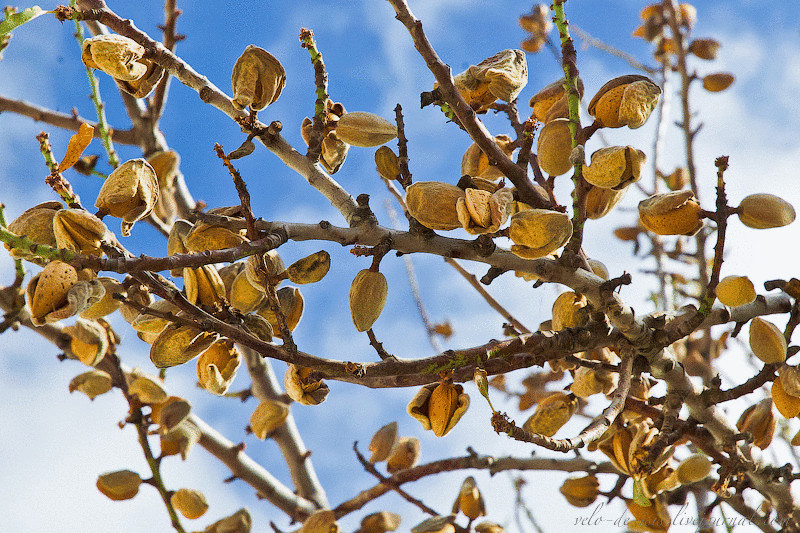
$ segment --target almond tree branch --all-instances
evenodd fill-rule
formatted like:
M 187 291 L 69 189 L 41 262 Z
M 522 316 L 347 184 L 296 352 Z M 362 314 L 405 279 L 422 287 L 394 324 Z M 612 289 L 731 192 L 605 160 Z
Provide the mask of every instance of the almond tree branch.
M 6 111 L 26 116 L 37 122 L 44 122 L 66 130 L 77 131 L 82 123 L 94 127 L 94 137 L 101 138 L 97 123 L 85 119 L 75 114 L 70 115 L 52 110 L 21 100 L 16 100 L 0 96 L 0 113 Z M 114 141 L 121 144 L 138 145 L 134 130 L 116 130 L 109 127 L 109 133 Z
M 497 167 L 506 175 L 516 188 L 521 200 L 534 207 L 551 208 L 553 204 L 535 188 L 527 175 L 526 170 L 519 167 L 504 153 L 494 141 L 492 136 L 456 88 L 451 77 L 451 69 L 439 58 L 424 32 L 421 21 L 415 18 L 405 0 L 388 0 L 396 12 L 396 17 L 408 30 L 413 40 L 415 47 L 436 79 L 439 91 L 471 138 L 489 158 L 497 163 Z
M 524 470 L 574 472 L 618 473 L 610 462 L 596 463 L 579 457 L 570 459 L 540 458 L 527 458 L 505 457 L 498 458 L 474 454 L 436 461 L 400 471 L 389 477 L 383 482 L 361 492 L 355 497 L 340 504 L 333 509 L 335 515 L 339 518 L 360 509 L 373 500 L 392 490 L 391 486 L 398 486 L 444 472 L 468 469 L 488 470 L 492 475 L 498 472 L 510 470 Z
M 284 423 L 271 433 L 270 437 L 277 443 L 289 468 L 292 479 L 300 496 L 312 502 L 318 508 L 328 508 L 329 504 L 324 490 L 318 478 L 310 458 L 310 453 L 305 446 L 299 432 L 293 416 L 290 412 Z M 270 362 L 253 349 L 239 345 L 252 381 L 252 395 L 262 402 L 268 400 L 286 401 L 286 396 L 283 392 Z
M 192 67 L 162 45 L 137 28 L 131 20 L 121 18 L 108 8 L 104 0 L 79 0 L 78 4 L 85 10 L 72 13 L 70 17 L 76 17 L 88 20 L 94 19 L 107 26 L 119 34 L 132 39 L 146 48 L 145 56 L 161 66 L 171 75 L 187 86 L 197 91 L 202 101 L 215 107 L 242 125 L 247 123 L 248 114 L 235 108 L 231 99 L 204 76 L 195 71 Z M 355 200 L 329 175 L 318 164 L 311 161 L 292 147 L 280 134 L 267 132 L 267 126 L 257 121 L 251 126 L 245 126 L 249 132 L 258 132 L 258 137 L 265 146 L 276 155 L 290 168 L 298 173 L 327 198 L 342 215 L 349 224 L 357 223 Z

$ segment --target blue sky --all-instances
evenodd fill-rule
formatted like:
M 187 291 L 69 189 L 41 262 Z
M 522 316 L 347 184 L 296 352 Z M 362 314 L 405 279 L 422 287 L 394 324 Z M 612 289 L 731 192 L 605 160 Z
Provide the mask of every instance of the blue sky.
M 188 35 L 176 52 L 228 94 L 232 64 L 249 43 L 273 52 L 287 70 L 287 85 L 279 100 L 260 114 L 261 121 L 281 120 L 287 140 L 302 152 L 299 123 L 313 112 L 313 70 L 297 38 L 301 26 L 312 28 L 328 69 L 330 95 L 351 111 L 368 111 L 391 119 L 399 101 L 405 112 L 412 171 L 416 180 L 458 181 L 462 153 L 472 142 L 433 108 L 419 109 L 419 92 L 430 89 L 434 81 L 388 3 L 373 0 L 338 2 L 225 2 L 179 2 L 178 31 Z M 28 331 L 8 332 L 0 339 L 0 399 L 5 423 L 0 428 L 0 527 L 9 531 L 167 531 L 168 519 L 153 490 L 145 490 L 131 502 L 111 502 L 95 491 L 94 482 L 98 473 L 123 468 L 146 470 L 132 430 L 116 428 L 127 407 L 115 392 L 94 400 L 66 393 L 70 378 L 84 370 L 76 363 L 56 361 L 57 350 Z M 800 208 L 800 194 L 795 184 L 800 155 L 795 136 L 800 118 L 800 58 L 795 2 L 722 2 L 696 2 L 699 19 L 693 35 L 723 42 L 718 61 L 692 63 L 698 72 L 731 71 L 738 77 L 733 87 L 721 94 L 691 93 L 705 125 L 697 140 L 697 163 L 709 207 L 715 156 L 730 154 L 729 195 L 733 201 L 755 192 L 779 194 Z M 371 390 L 333 383 L 328 401 L 318 408 L 295 406 L 296 419 L 333 506 L 374 483 L 359 467 L 350 449 L 355 439 L 365 448 L 373 432 L 390 421 L 399 420 L 401 434 L 421 438 L 423 462 L 462 454 L 468 444 L 481 453 L 528 455 L 532 450 L 495 435 L 488 426 L 489 410 L 475 393 L 468 416 L 445 439 L 437 439 L 403 412 L 414 390 Z M 93 110 L 71 25 L 43 17 L 16 31 L 0 65 L 0 94 L 93 119 Z M 182 155 L 181 169 L 195 197 L 213 206 L 236 204 L 236 191 L 212 149 L 216 141 L 232 151 L 244 138 L 237 125 L 215 109 L 202 104 L 194 91 L 173 82 L 162 129 L 170 146 Z M 437 51 L 456 73 L 502 49 L 518 47 L 525 35 L 516 20 L 531 5 L 515 2 L 447 1 L 410 3 Z M 334 257 L 331 272 L 321 283 L 303 288 L 307 309 L 295 337 L 302 350 L 342 360 L 374 360 L 367 338 L 353 329 L 346 303 L 350 279 L 368 263 L 329 243 L 300 243 L 280 252 L 287 263 L 323 248 Z M 70 133 L 3 112 L 0 116 L 0 197 L 11 220 L 30 205 L 55 198 L 42 181 L 46 173 L 34 136 L 42 129 L 48 131 L 57 154 L 63 153 Z M 451 320 L 456 332 L 445 347 L 468 347 L 502 335 L 502 320 L 438 257 L 414 257 L 423 298 L 434 321 Z M 327 201 L 270 153 L 261 149 L 236 164 L 249 186 L 256 215 L 271 220 L 344 222 Z M 257 521 L 253 531 L 268 531 L 269 520 L 288 530 L 287 520 L 241 483 L 221 484 L 228 471 L 200 448 L 185 462 L 164 462 L 170 488 L 186 486 L 204 491 L 212 506 L 207 516 L 187 527 L 197 529 L 245 505 Z M 795 277 L 797 225 L 761 233 L 734 224 L 723 274 L 750 273 L 757 287 L 767 279 Z M 289 483 L 274 444 L 243 436 L 242 430 L 255 405 L 214 398 L 194 387 L 194 364 L 170 372 L 170 382 L 190 400 L 198 414 L 234 441 L 244 439 L 253 458 L 274 467 L 274 475 Z M 389 351 L 403 357 L 428 356 L 432 352 L 410 296 L 403 263 L 390 255 L 380 266 L 389 279 L 388 307 L 374 329 Z M 571 0 L 565 4 L 569 20 L 584 30 L 652 65 L 647 43 L 631 37 L 644 2 Z M 474 474 L 487 499 L 489 518 L 514 528 L 506 476 L 459 472 L 409 485 L 407 489 L 437 509 L 448 511 L 463 476 Z M 612 228 L 633 223 L 638 196 L 631 192 L 616 211 L 587 229 L 586 253 L 606 263 L 613 276 L 642 267 L 630 258 L 630 247 L 611 238 Z M 504 275 L 489 288 L 531 330 L 548 317 L 557 287 L 536 289 Z M 382 225 L 390 225 L 382 204 L 388 196 L 374 169 L 373 150 L 353 148 L 336 179 L 353 195 L 367 193 Z M 564 519 L 579 516 L 556 492 L 564 476 L 532 472 L 527 495 L 545 531 L 564 530 Z M 589 97 L 610 78 L 633 71 L 625 62 L 594 49 L 583 49 L 578 40 L 578 62 Z M 527 113 L 527 100 L 541 87 L 560 77 L 560 68 L 547 50 L 528 56 L 529 84 L 520 96 L 520 113 Z M 159 2 L 110 2 L 110 7 L 156 38 L 163 10 Z M 403 531 L 424 518 L 419 511 L 389 494 L 341 523 L 352 531 L 363 514 L 386 509 L 404 514 Z M 127 364 L 152 371 L 146 348 L 120 319 L 114 322 L 124 338 L 120 354 Z M 164 255 L 164 241 L 151 227 L 138 223 L 125 245 L 134 252 Z M 111 79 L 98 73 L 110 123 L 119 129 L 130 126 Z M 650 153 L 653 123 L 638 130 L 615 130 L 605 135 L 612 144 L 632 144 Z M 671 127 L 661 167 L 667 172 L 680 162 L 684 152 L 677 130 Z M 653 281 L 640 274 L 622 296 L 642 308 Z M 70 173 L 68 177 L 86 204 L 92 204 L 100 181 Z M 487 115 L 484 122 L 494 135 L 510 131 L 502 117 Z M 0 283 L 11 280 L 13 264 L 0 255 Z M 141 155 L 133 147 L 117 146 L 123 160 Z M 578 432 L 585 420 L 576 420 L 563 430 L 564 436 Z M 244 369 L 233 388 L 247 386 Z M 562 203 L 570 192 L 562 183 L 558 189 Z M 480 276 L 485 269 L 464 265 Z M 501 406 L 514 414 L 514 402 Z M 101 153 L 97 141 L 88 151 Z M 587 153 L 600 146 L 595 138 Z M 281 376 L 285 365 L 274 365 Z

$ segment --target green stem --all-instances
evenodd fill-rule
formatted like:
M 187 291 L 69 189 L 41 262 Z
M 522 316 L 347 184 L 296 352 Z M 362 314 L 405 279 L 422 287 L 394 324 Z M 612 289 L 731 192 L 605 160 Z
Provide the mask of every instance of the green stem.
M 120 164 L 119 159 L 113 145 L 110 128 L 108 127 L 103 104 L 99 91 L 99 83 L 91 67 L 85 66 L 87 76 L 91 89 L 91 98 L 95 107 L 98 120 L 98 128 L 101 140 L 108 155 L 109 163 L 113 168 L 117 168 Z M 80 22 L 77 18 L 74 20 L 76 28 L 75 36 L 82 49 L 84 35 Z M 75 6 L 77 0 L 70 0 L 70 5 Z
M 571 146 L 573 150 L 577 147 L 583 145 L 583 141 L 578 137 L 581 129 L 579 110 L 580 102 L 577 83 L 578 77 L 577 56 L 573 41 L 569 32 L 569 24 L 566 18 L 563 5 L 566 0 L 554 0 L 552 7 L 554 14 L 554 21 L 558 29 L 562 48 L 562 66 L 565 78 L 564 87 L 568 99 L 569 119 L 569 127 L 571 135 Z M 581 251 L 584 224 L 586 219 L 585 204 L 585 182 L 582 176 L 583 161 L 575 160 L 572 180 L 574 185 L 573 200 L 573 233 L 566 250 L 576 255 Z
M 301 46 L 308 50 L 315 73 L 315 95 L 316 97 L 314 119 L 311 133 L 309 137 L 309 149 L 307 155 L 316 161 L 320 158 L 321 146 L 327 124 L 327 110 L 329 98 L 328 91 L 328 79 L 322 55 L 316 47 L 316 44 L 312 30 L 303 28 L 300 33 Z
M 25 273 L 21 258 L 14 258 L 15 268 L 15 279 L 14 284 L 17 286 L 21 286 L 22 281 L 25 277 Z M 4 230 L 7 225 L 4 212 L 5 206 L 4 204 L 0 203 L 0 233 Z
M 3 220 L 0 220 L 0 240 L 8 245 L 14 250 L 49 260 L 61 260 L 67 262 L 74 260 L 81 255 L 76 252 L 64 249 L 60 249 L 37 243 L 26 236 L 18 236 L 7 229 Z M 17 272 L 19 273 L 22 267 L 20 263 Z

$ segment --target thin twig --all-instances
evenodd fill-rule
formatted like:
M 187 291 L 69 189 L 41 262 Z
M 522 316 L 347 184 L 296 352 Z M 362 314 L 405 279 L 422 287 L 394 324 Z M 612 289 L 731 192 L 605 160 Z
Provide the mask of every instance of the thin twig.
M 312 29 L 302 28 L 299 36 L 302 47 L 308 50 L 315 71 L 315 92 L 316 98 L 313 123 L 309 137 L 307 156 L 312 162 L 317 162 L 320 156 L 327 123 L 327 103 L 329 99 L 328 90 L 328 77 L 322 55 L 317 48 Z

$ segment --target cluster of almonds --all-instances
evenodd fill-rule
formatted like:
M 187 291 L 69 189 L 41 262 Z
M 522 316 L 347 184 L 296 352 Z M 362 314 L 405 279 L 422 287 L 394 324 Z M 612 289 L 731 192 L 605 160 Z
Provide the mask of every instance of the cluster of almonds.
M 641 13 L 643 24 L 634 31 L 633 36 L 643 38 L 655 45 L 654 58 L 660 63 L 665 64 L 669 62 L 669 58 L 681 52 L 679 46 L 684 45 L 683 54 L 710 61 L 716 59 L 718 51 L 721 45 L 718 41 L 710 38 L 693 39 L 687 43 L 685 39 L 677 39 L 672 33 L 668 17 L 663 4 L 652 4 L 644 8 Z M 702 87 L 710 92 L 719 92 L 725 90 L 734 82 L 735 78 L 730 72 L 717 72 L 702 77 Z M 676 13 L 679 31 L 688 33 L 696 23 L 697 15 L 695 7 L 687 3 L 682 3 L 677 6 Z

